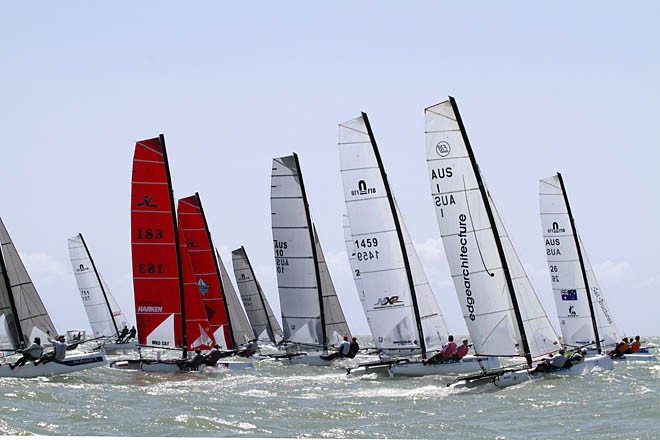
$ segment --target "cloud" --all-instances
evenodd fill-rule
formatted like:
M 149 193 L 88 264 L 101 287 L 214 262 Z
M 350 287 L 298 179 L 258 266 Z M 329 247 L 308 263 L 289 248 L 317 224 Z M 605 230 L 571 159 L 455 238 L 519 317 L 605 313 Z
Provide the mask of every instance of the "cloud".
M 33 253 L 29 254 L 24 254 L 20 257 L 32 278 L 40 278 L 46 280 L 60 279 L 65 279 L 72 276 L 72 270 L 70 264 L 66 264 L 59 260 L 45 253 Z
M 427 260 L 431 260 L 441 258 L 444 254 L 444 250 L 441 238 L 432 239 L 432 238 L 420 243 L 415 241 L 414 245 L 420 257 Z

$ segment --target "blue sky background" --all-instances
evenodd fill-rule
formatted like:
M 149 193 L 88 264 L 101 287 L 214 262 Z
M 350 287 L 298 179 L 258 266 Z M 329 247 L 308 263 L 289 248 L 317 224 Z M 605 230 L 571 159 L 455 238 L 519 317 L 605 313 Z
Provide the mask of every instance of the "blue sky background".
M 423 109 L 452 95 L 456 98 L 484 178 L 542 300 L 558 328 L 541 235 L 538 202 L 538 180 L 562 171 L 578 226 L 605 295 L 623 332 L 659 336 L 658 232 L 660 59 L 657 3 L 561 2 L 551 5 L 478 1 L 469 6 L 446 2 L 249 2 L 28 2 L 0 1 L 0 214 L 59 330 L 88 327 L 68 258 L 66 239 L 82 231 L 109 286 L 127 314 L 133 316 L 129 216 L 131 164 L 135 141 L 165 133 L 176 197 L 200 192 L 214 239 L 230 268 L 230 250 L 244 245 L 274 308 L 279 309 L 271 240 L 269 191 L 271 158 L 298 152 L 313 215 L 349 323 L 356 334 L 369 334 L 346 260 L 342 228 L 343 199 L 337 144 L 337 124 L 368 112 L 395 195 L 453 333 L 467 333 L 447 268 L 430 195 L 425 158 Z

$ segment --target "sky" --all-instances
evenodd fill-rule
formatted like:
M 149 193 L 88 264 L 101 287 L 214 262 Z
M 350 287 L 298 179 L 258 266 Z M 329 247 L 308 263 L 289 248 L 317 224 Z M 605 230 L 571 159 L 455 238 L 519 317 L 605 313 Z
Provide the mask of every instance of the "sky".
M 391 186 L 452 333 L 467 334 L 439 236 L 425 161 L 424 108 L 455 96 L 483 177 L 552 322 L 558 328 L 541 231 L 537 180 L 562 172 L 576 222 L 605 296 L 623 333 L 660 336 L 660 295 L 658 218 L 660 63 L 659 4 L 649 1 L 626 6 L 613 2 L 558 2 L 551 5 L 517 2 L 322 2 L 113 2 L 0 2 L 0 214 L 58 330 L 89 327 L 68 257 L 67 238 L 82 232 L 98 267 L 124 312 L 134 320 L 130 238 L 130 179 L 135 141 L 165 134 L 175 197 L 200 193 L 213 238 L 231 272 L 231 250 L 243 245 L 277 315 L 279 306 L 270 224 L 270 171 L 272 158 L 298 152 L 313 218 L 352 333 L 370 334 L 348 267 L 342 228 L 344 207 L 337 141 L 337 124 L 368 113 Z

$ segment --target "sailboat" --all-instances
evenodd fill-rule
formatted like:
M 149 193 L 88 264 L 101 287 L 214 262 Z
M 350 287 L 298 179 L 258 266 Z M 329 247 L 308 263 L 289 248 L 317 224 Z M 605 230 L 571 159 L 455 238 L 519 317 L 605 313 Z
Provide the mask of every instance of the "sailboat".
M 346 237 L 350 232 L 351 242 L 348 251 L 353 267 L 354 279 L 360 279 L 356 283 L 377 350 L 396 358 L 363 365 L 369 371 L 385 364 L 391 374 L 412 376 L 432 374 L 459 373 L 500 366 L 496 358 L 470 356 L 459 361 L 436 364 L 426 363 L 429 353 L 441 349 L 449 334 L 445 320 L 424 271 L 395 199 L 392 193 L 367 115 L 363 113 L 358 118 L 339 124 L 339 144 L 342 180 L 348 217 L 344 224 Z M 411 354 L 422 356 L 410 359 Z
M 45 342 L 48 335 L 52 334 L 54 338 L 58 333 L 35 288 L 4 224 L 0 218 L 0 351 L 14 353 L 27 347 L 35 337 L 39 337 Z M 73 355 L 69 355 L 61 362 L 54 361 L 35 365 L 29 362 L 12 370 L 8 364 L 0 364 L 0 377 L 19 377 L 26 378 L 59 374 L 64 374 L 105 365 L 106 359 L 103 353 L 96 352 Z
M 82 234 L 78 234 L 68 239 L 68 246 L 70 258 L 74 274 L 88 319 L 92 328 L 95 339 L 104 339 L 103 346 L 107 353 L 119 351 L 134 350 L 138 345 L 136 339 L 123 343 L 117 342 L 123 329 L 128 327 L 129 323 L 97 268 Z
M 268 301 L 258 281 L 246 252 L 242 245 L 241 247 L 232 251 L 232 258 L 233 268 L 238 288 L 255 337 L 261 342 L 267 342 L 273 345 L 277 345 L 283 338 L 283 333 L 280 325 L 276 318 Z
M 131 204 L 131 232 L 134 296 L 139 340 L 140 344 L 150 347 L 181 351 L 182 359 L 174 360 L 149 359 L 130 360 L 114 363 L 115 367 L 134 368 L 134 364 L 144 371 L 167 372 L 190 371 L 186 362 L 188 350 L 209 349 L 214 345 L 213 336 L 197 285 L 181 227 L 177 222 L 173 193 L 164 136 L 136 142 L 133 162 Z M 197 370 L 203 370 L 203 363 Z
M 222 285 L 222 289 L 225 294 L 225 298 L 228 306 L 229 316 L 232 323 L 231 328 L 234 342 L 239 345 L 243 344 L 255 338 L 255 335 L 249 320 L 233 285 L 223 261 L 219 253 L 216 248 L 216 255 L 219 266 Z
M 231 322 L 227 303 L 225 300 L 218 262 L 214 251 L 211 237 L 199 194 L 195 193 L 194 195 L 178 200 L 178 221 L 183 233 L 185 245 L 193 267 L 194 276 L 215 341 L 224 350 L 236 349 L 236 345 L 231 330 Z
M 343 336 L 349 336 L 350 332 L 335 291 L 311 217 L 302 175 L 299 164 L 298 156 L 294 153 L 290 156 L 275 158 L 272 165 L 271 188 L 272 232 L 284 336 L 287 342 L 317 350 L 316 354 L 301 353 L 288 358 L 293 362 L 322 365 L 331 363 L 321 357 L 330 346 L 340 341 Z
M 469 387 L 489 383 L 502 387 L 530 380 L 534 359 L 558 351 L 562 346 L 525 271 L 493 201 L 485 186 L 455 101 L 451 96 L 448 100 L 425 109 L 427 158 L 433 202 L 445 252 L 456 291 L 475 352 L 480 355 L 525 358 L 524 367 L 490 371 L 457 379 L 456 385 Z M 607 355 L 589 359 L 568 369 L 562 370 L 563 374 L 579 374 L 590 368 L 612 368 L 612 363 Z
M 606 302 L 577 230 L 565 187 L 562 175 L 558 174 L 541 180 L 539 192 L 542 227 L 547 259 L 562 336 L 562 342 L 567 346 L 595 348 L 598 354 L 602 353 L 604 348 L 613 349 L 620 340 L 621 335 L 614 321 L 613 315 Z M 653 354 L 644 353 L 633 353 L 614 360 L 657 360 Z

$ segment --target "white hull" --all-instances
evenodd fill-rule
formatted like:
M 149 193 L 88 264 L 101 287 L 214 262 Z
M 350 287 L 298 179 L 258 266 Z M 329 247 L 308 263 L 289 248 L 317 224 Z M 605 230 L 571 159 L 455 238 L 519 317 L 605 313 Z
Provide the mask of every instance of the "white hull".
M 403 376 L 445 375 L 446 374 L 467 373 L 498 368 L 502 365 L 497 357 L 488 357 L 466 356 L 459 361 L 436 364 L 424 364 L 420 361 L 405 361 L 392 364 L 389 368 L 390 375 Z
M 192 371 L 199 372 L 209 369 L 215 369 L 242 370 L 253 366 L 253 362 L 229 361 L 222 361 L 218 362 L 212 367 L 203 364 L 196 370 L 187 369 L 185 366 L 180 366 L 175 360 L 149 360 L 132 359 L 128 360 L 122 360 L 111 362 L 110 367 L 118 369 L 131 370 L 139 370 L 149 372 L 167 373 L 188 372 Z
M 614 361 L 657 361 L 657 357 L 653 354 L 647 353 L 634 353 L 632 354 L 626 354 L 621 357 L 613 358 Z
M 603 355 L 601 356 L 587 358 L 582 362 L 575 364 L 571 367 L 566 369 L 561 369 L 543 372 L 531 373 L 532 369 L 509 370 L 501 373 L 494 372 L 488 373 L 482 377 L 476 375 L 470 378 L 461 380 L 453 384 L 447 385 L 453 388 L 473 388 L 485 385 L 493 385 L 498 388 L 503 388 L 548 376 L 574 376 L 588 373 L 595 370 L 613 370 L 613 363 L 609 356 Z
M 31 361 L 12 370 L 8 364 L 4 364 L 0 366 L 0 377 L 34 378 L 35 377 L 65 374 L 82 370 L 106 365 L 106 359 L 104 353 L 90 353 L 68 356 L 60 363 L 53 361 L 44 364 L 34 365 Z
M 122 354 L 136 350 L 138 348 L 139 344 L 137 340 L 135 340 L 125 343 L 108 342 L 102 345 L 105 350 L 109 354 Z

